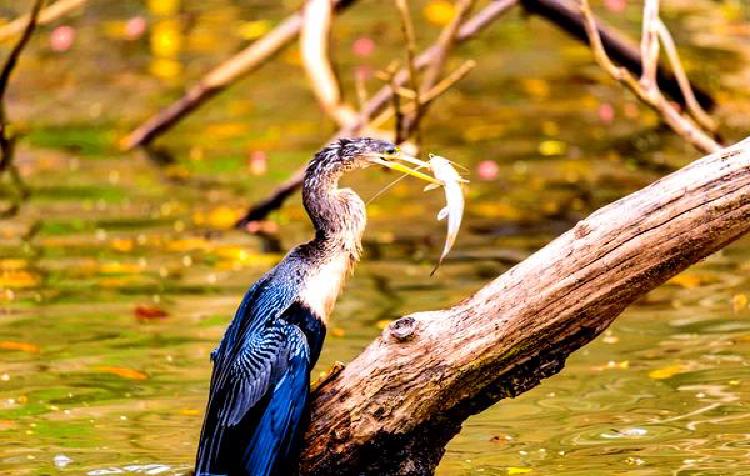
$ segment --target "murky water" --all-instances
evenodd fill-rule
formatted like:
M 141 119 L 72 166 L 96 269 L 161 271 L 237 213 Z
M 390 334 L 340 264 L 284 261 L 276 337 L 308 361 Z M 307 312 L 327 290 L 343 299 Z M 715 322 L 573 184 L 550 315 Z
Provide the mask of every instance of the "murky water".
M 177 162 L 160 167 L 141 155 L 119 153 L 115 143 L 133 124 L 169 101 L 208 68 L 282 17 L 286 10 L 275 2 L 173 1 L 92 2 L 86 13 L 69 17 L 41 30 L 12 80 L 10 114 L 23 134 L 16 162 L 32 194 L 15 218 L 0 221 L 0 471 L 4 474 L 179 474 L 190 470 L 210 375 L 209 356 L 246 287 L 311 231 L 297 197 L 272 217 L 267 235 L 255 236 L 230 229 L 233 219 L 311 155 L 334 129 L 319 113 L 303 79 L 294 48 L 205 107 L 161 141 Z M 334 360 L 351 360 L 391 319 L 409 312 L 448 306 L 469 294 L 593 210 L 698 156 L 593 67 L 589 52 L 543 22 L 513 12 L 460 54 L 479 59 L 478 69 L 436 104 L 426 124 L 425 147 L 467 165 L 472 171 L 464 228 L 453 253 L 434 279 L 428 275 L 442 245 L 444 225 L 435 221 L 442 194 L 422 193 L 420 184 L 404 180 L 370 205 L 365 256 L 339 302 L 318 370 L 326 370 Z M 691 475 L 750 474 L 750 379 L 749 240 L 741 241 L 654 291 L 624 313 L 604 336 L 572 356 L 563 372 L 513 401 L 504 401 L 470 420 L 449 447 L 438 474 Z M 725 135 L 732 141 L 749 129 L 746 53 L 748 34 L 741 2 L 667 2 L 667 18 L 693 76 L 718 96 Z M 390 7 L 365 0 L 343 16 L 336 29 L 337 61 L 350 98 L 354 67 L 373 72 L 399 53 L 400 35 Z M 367 200 L 395 177 L 369 169 L 346 180 Z M 435 2 L 415 2 L 420 38 L 425 43 L 437 33 Z M 609 11 L 608 18 L 634 33 L 639 13 L 634 1 L 621 13 Z M 26 2 L 1 1 L 0 14 L 13 17 Z M 6 177 L 0 189 L 3 201 L 13 195 Z M 371 93 L 381 84 L 373 77 L 366 84 Z

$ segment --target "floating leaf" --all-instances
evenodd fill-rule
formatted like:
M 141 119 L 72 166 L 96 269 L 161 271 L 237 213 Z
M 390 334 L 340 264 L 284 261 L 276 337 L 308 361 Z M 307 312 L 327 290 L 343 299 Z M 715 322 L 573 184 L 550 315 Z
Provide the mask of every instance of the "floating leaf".
M 99 366 L 95 368 L 96 371 L 108 373 L 124 378 L 132 380 L 145 380 L 149 377 L 146 374 L 137 370 L 123 367 L 113 366 Z
M 40 348 L 37 345 L 29 343 L 16 341 L 0 341 L 0 349 L 6 350 L 21 351 L 31 353 L 36 353 L 40 352 Z
M 512 475 L 523 474 L 529 473 L 533 471 L 531 468 L 524 467 L 520 467 L 510 466 L 512 467 L 508 467 L 507 472 L 508 475 Z
M 140 305 L 135 307 L 134 312 L 135 317 L 139 320 L 145 321 L 148 320 L 159 320 L 168 317 L 168 312 L 160 308 L 155 306 L 150 306 Z
M 226 206 L 222 206 L 209 211 L 206 217 L 206 224 L 213 228 L 226 229 L 232 228 L 234 224 L 242 215 L 242 211 L 238 209 L 234 209 Z
M 701 277 L 696 274 L 688 272 L 684 272 L 677 275 L 668 280 L 668 284 L 678 285 L 684 288 L 689 289 L 698 287 L 701 283 Z
M 561 141 L 555 140 L 543 140 L 539 145 L 538 149 L 540 154 L 544 156 L 548 156 L 561 155 L 565 153 L 567 148 L 566 143 Z
M 732 304 L 734 312 L 739 312 L 747 308 L 748 302 L 748 297 L 744 294 L 738 294 L 732 297 Z
M 26 270 L 20 269 L 22 270 L 4 270 L 0 275 L 0 287 L 15 288 L 32 287 L 39 284 L 39 277 Z
M 674 364 L 650 371 L 648 375 L 651 379 L 658 380 L 662 380 L 667 379 L 673 376 L 681 373 L 687 370 L 685 366 L 681 364 Z
M 134 244 L 133 240 L 129 239 L 121 239 L 117 238 L 112 240 L 110 244 L 113 249 L 117 251 L 125 252 L 129 252 L 133 250 Z

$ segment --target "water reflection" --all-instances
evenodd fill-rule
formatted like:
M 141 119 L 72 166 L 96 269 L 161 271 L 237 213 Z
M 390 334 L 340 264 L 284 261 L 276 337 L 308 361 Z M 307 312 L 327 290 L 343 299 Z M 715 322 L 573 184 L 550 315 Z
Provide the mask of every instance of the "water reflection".
M 114 9 L 94 1 L 86 14 L 69 20 L 77 35 L 75 47 L 52 56 L 42 40 L 19 71 L 25 84 L 14 92 L 14 115 L 29 126 L 27 138 L 19 144 L 19 170 L 33 195 L 13 220 L 0 221 L 0 472 L 8 474 L 50 473 L 60 470 L 92 474 L 146 473 L 181 474 L 190 468 L 208 384 L 209 356 L 245 289 L 294 244 L 310 237 L 310 229 L 297 199 L 272 216 L 273 227 L 249 235 L 232 227 L 249 203 L 265 195 L 330 134 L 296 66 L 294 49 L 217 99 L 162 141 L 163 168 L 138 154 L 120 155 L 115 144 L 126 128 L 168 101 L 164 87 L 197 76 L 221 56 L 269 27 L 283 12 L 277 3 L 236 5 L 227 1 L 149 2 L 124 2 Z M 573 225 L 577 219 L 695 157 L 631 100 L 590 72 L 590 54 L 541 22 L 513 14 L 471 49 L 486 54 L 466 84 L 435 105 L 424 140 L 429 148 L 474 169 L 463 232 L 436 280 L 428 277 L 444 233 L 435 219 L 441 200 L 404 181 L 370 205 L 364 261 L 341 298 L 317 371 L 353 357 L 394 317 L 453 304 Z M 721 474 L 750 472 L 747 434 L 750 333 L 747 302 L 750 243 L 745 239 L 645 297 L 623 315 L 607 334 L 569 359 L 565 371 L 532 391 L 470 419 L 448 449 L 440 475 L 488 474 Z M 347 13 L 336 40 L 348 45 L 365 36 L 378 44 L 366 61 L 383 65 L 398 52 L 400 33 L 383 27 L 383 5 L 365 4 Z M 725 60 L 692 44 L 683 47 L 705 74 L 721 78 L 743 77 L 728 40 L 719 37 Z M 697 23 L 727 24 L 717 13 L 671 5 L 686 32 Z M 350 179 L 363 198 L 372 196 L 394 177 L 369 174 Z M 134 36 L 147 16 L 150 42 L 122 42 L 116 27 L 125 20 Z M 362 58 L 343 52 L 337 60 L 344 69 L 361 64 Z M 746 117 L 746 97 L 727 105 L 736 117 Z M 198 25 L 186 41 L 183 21 Z

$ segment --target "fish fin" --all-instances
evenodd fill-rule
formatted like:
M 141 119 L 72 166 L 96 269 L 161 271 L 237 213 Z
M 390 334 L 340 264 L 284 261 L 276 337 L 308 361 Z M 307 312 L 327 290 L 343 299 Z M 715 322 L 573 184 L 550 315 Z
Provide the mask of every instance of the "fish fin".
M 448 215 L 449 214 L 449 210 L 448 206 L 447 206 L 442 209 L 441 209 L 437 215 L 437 219 L 441 221 L 445 219 Z
M 436 189 L 440 187 L 440 185 L 436 184 L 429 184 L 424 187 L 423 191 L 428 191 Z

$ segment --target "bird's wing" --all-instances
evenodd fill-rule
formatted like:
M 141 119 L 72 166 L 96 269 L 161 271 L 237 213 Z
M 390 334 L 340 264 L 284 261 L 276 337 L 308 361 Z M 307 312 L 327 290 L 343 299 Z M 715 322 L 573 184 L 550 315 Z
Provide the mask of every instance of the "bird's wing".
M 279 386 L 283 382 L 293 362 L 298 368 L 299 355 L 303 355 L 305 363 L 303 374 L 309 373 L 309 351 L 301 330 L 281 319 L 274 319 L 248 336 L 233 360 L 221 359 L 215 360 L 209 400 L 200 441 L 196 469 L 196 474 L 211 474 L 234 473 L 233 469 L 242 464 L 249 440 L 257 434 L 261 422 Z
M 308 404 L 310 361 L 310 350 L 305 336 L 299 327 L 290 324 L 285 326 L 287 344 L 284 367 L 273 389 L 263 414 L 253 432 L 242 458 L 245 472 L 252 475 L 293 474 L 297 461 L 299 444 L 303 430 L 300 424 Z

